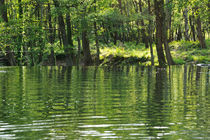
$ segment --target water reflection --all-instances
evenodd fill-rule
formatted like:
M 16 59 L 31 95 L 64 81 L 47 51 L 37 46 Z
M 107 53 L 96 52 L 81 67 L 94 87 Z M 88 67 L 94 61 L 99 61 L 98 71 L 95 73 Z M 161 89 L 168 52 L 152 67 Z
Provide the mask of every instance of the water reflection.
M 103 68 L 95 67 L 0 67 L 0 139 L 98 139 L 198 139 L 210 139 L 210 117 L 209 72 L 209 67 L 181 66 L 175 66 L 163 68 L 153 67 L 132 67 L 125 66 L 116 68 L 101 67 Z

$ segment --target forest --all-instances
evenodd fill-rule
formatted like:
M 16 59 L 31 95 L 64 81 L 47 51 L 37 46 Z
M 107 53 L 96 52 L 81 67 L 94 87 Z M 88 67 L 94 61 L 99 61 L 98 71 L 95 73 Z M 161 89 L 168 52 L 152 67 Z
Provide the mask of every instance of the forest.
M 183 64 L 188 62 L 199 63 L 210 63 L 210 56 L 209 46 L 210 42 L 209 37 L 209 8 L 210 4 L 208 0 L 0 0 L 0 65 L 21 66 L 48 65 L 63 65 L 67 66 L 82 65 L 86 66 L 97 65 L 137 64 L 154 65 L 158 65 L 162 66 L 166 65 Z

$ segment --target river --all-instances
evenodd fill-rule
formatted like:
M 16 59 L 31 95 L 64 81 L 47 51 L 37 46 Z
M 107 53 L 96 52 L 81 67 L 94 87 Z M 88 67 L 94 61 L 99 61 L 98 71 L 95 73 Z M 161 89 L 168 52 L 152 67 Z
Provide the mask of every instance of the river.
M 181 139 L 185 140 L 198 139 L 210 139 L 210 94 L 209 90 L 210 74 L 209 67 L 186 66 L 174 66 L 162 68 L 156 67 L 127 66 L 109 68 L 111 67 L 0 67 L 0 139 L 32 139 L 36 140 L 41 139 L 124 139 L 167 139 L 174 140 Z

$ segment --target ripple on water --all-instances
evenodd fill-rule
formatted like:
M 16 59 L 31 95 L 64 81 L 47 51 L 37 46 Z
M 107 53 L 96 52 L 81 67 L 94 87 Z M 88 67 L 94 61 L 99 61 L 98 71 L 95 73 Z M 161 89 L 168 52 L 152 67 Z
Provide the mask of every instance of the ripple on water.
M 204 67 L 173 66 L 162 69 L 158 69 L 154 67 L 128 67 L 124 66 L 119 71 L 113 70 L 107 71 L 103 68 L 87 67 L 86 70 L 82 68 L 71 67 L 40 67 L 23 67 L 0 68 L 0 139 L 98 139 L 208 139 L 210 130 L 208 129 L 210 125 L 210 103 L 208 91 L 209 79 L 209 69 Z

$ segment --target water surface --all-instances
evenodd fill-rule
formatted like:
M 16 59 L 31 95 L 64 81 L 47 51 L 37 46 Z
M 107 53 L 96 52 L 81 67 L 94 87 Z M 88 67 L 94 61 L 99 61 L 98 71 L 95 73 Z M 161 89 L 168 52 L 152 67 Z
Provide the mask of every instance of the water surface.
M 112 68 L 104 67 L 100 68 L 94 67 L 0 67 L 0 139 L 32 139 L 36 140 L 41 139 L 168 139 L 172 140 L 183 139 L 189 140 L 194 139 L 210 139 L 210 110 L 209 77 L 210 73 L 208 67 L 184 66 L 176 66 L 163 68 L 153 67 L 120 67 Z

